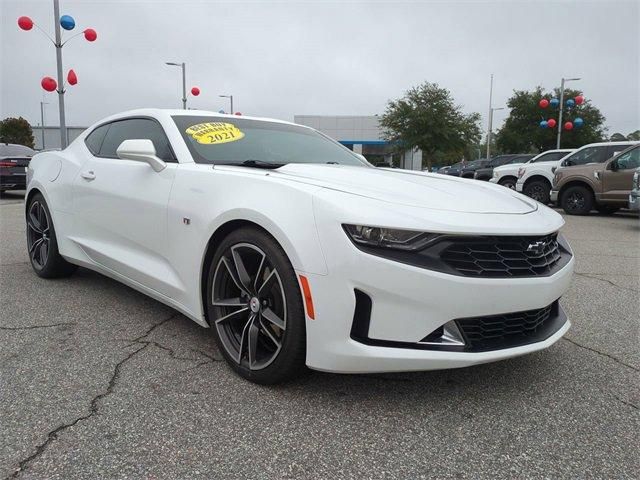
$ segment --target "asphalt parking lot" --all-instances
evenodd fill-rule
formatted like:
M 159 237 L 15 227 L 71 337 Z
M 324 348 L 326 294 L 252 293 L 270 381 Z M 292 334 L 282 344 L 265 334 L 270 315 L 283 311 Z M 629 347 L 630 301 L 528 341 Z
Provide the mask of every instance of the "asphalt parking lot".
M 574 325 L 565 338 L 546 351 L 512 360 L 460 370 L 406 374 L 350 376 L 313 373 L 290 385 L 263 388 L 240 379 L 225 366 L 209 332 L 172 310 L 123 285 L 83 268 L 67 280 L 41 280 L 31 270 L 25 249 L 22 196 L 8 192 L 0 203 L 0 478 L 432 478 L 639 478 L 640 466 L 638 446 L 639 420 L 640 221 L 637 216 L 622 213 L 611 216 L 567 217 L 564 231 L 574 249 L 578 261 L 572 286 L 561 302 Z

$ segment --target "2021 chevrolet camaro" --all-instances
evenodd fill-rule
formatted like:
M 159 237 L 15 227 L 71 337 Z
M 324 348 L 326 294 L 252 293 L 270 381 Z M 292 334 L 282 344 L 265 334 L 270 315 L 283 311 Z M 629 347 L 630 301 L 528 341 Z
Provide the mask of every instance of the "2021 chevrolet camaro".
M 27 244 L 33 269 L 43 278 L 69 275 L 80 265 L 110 276 L 172 307 L 213 332 L 222 355 L 237 373 L 255 382 L 273 383 L 292 378 L 306 367 L 331 372 L 390 372 L 461 367 L 513 357 L 546 348 L 559 339 L 571 326 L 558 302 L 571 280 L 574 261 L 570 247 L 559 232 L 564 220 L 555 212 L 511 190 L 488 183 L 414 171 L 375 168 L 348 149 L 311 128 L 274 120 L 221 115 L 202 111 L 148 109 L 117 114 L 90 127 L 65 150 L 36 155 L 29 165 L 26 204 Z

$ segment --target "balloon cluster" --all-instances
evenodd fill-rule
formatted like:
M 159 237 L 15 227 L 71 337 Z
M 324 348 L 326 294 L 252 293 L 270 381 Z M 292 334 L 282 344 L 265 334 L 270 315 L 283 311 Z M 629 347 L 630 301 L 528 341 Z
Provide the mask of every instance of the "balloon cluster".
M 584 96 L 578 94 L 576 97 L 567 99 L 565 103 L 566 110 L 570 112 L 575 107 L 583 104 L 585 100 Z M 554 109 L 559 107 L 560 101 L 556 98 L 552 98 L 548 100 L 545 97 L 538 102 L 539 107 L 543 109 L 550 107 Z M 581 128 L 584 124 L 584 119 L 577 117 L 572 121 L 568 121 L 563 124 L 563 129 L 569 131 L 575 128 Z M 550 118 L 551 119 L 539 121 L 539 126 L 544 129 L 549 128 L 554 129 L 557 124 L 556 119 Z
M 73 30 L 76 26 L 75 19 L 69 15 L 62 15 L 59 20 L 60 25 L 64 30 L 69 31 Z M 55 79 L 51 77 L 45 76 L 41 81 L 41 87 L 48 92 L 53 92 L 59 87 Z M 30 17 L 26 16 L 19 17 L 17 22 L 20 29 L 27 31 L 31 30 L 34 25 L 37 26 Z M 97 33 L 94 29 L 88 28 L 82 32 L 86 40 L 93 43 L 97 38 Z M 73 69 L 69 69 L 67 76 L 67 83 L 70 85 L 76 85 L 78 82 L 78 78 Z M 61 48 L 64 43 L 60 45 L 56 44 L 56 47 Z

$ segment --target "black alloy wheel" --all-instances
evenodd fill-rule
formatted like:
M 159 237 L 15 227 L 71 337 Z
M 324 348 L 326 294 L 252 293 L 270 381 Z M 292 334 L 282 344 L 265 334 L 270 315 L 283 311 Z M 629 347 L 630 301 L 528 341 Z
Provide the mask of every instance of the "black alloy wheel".
M 38 276 L 45 278 L 53 278 L 70 276 L 78 267 L 66 261 L 59 253 L 56 234 L 50 211 L 41 193 L 37 193 L 30 198 L 26 211 L 27 248 L 31 265 Z
M 561 206 L 567 214 L 574 215 L 586 215 L 593 209 L 593 195 L 586 187 L 580 186 L 571 186 L 562 195 L 561 202 Z
M 506 178 L 499 181 L 499 184 L 507 188 L 514 190 L 516 189 L 516 180 L 512 178 Z
M 305 347 L 304 309 L 295 274 L 284 253 L 274 240 L 264 232 L 250 228 L 234 232 L 223 241 L 211 264 L 208 286 L 208 319 L 223 354 L 234 370 L 247 379 L 259 383 L 277 383 L 291 378 L 304 369 Z
M 37 200 L 32 202 L 28 209 L 27 218 L 27 240 L 29 256 L 34 269 L 41 270 L 46 266 L 49 255 L 50 243 L 51 239 L 50 220 L 41 200 Z
M 548 183 L 544 181 L 535 180 L 525 185 L 523 193 L 533 199 L 545 205 L 549 204 L 550 198 L 550 187 Z

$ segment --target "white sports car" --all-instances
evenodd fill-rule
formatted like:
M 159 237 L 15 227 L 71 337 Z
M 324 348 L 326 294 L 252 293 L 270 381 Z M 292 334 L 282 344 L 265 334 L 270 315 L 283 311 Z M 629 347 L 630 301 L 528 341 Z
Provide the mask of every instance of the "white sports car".
M 548 347 L 562 337 L 570 325 L 558 302 L 571 280 L 574 261 L 572 251 L 559 232 L 564 222 L 559 214 L 515 192 L 493 184 L 422 172 L 375 168 L 348 149 L 311 128 L 274 120 L 222 115 L 201 111 L 148 109 L 117 114 L 90 127 L 65 150 L 37 154 L 29 165 L 26 211 L 28 249 L 34 272 L 45 278 L 69 275 L 80 265 L 111 277 L 171 306 L 204 327 L 212 327 L 220 350 L 233 369 L 245 378 L 264 384 L 288 380 L 308 367 L 331 372 L 390 372 L 461 367 L 518 356 Z

